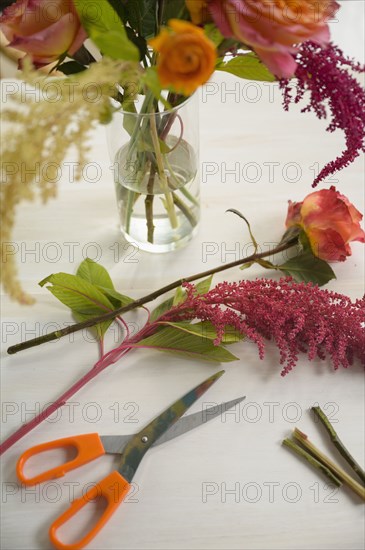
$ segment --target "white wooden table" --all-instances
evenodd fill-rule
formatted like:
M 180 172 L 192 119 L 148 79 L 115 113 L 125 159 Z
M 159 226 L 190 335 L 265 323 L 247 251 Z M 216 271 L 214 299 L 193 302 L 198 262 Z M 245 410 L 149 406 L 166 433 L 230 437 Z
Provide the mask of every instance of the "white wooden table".
M 296 109 L 286 115 L 282 110 L 278 88 L 216 75 L 201 94 L 202 221 L 198 235 L 186 248 L 168 255 L 150 255 L 125 244 L 120 236 L 112 180 L 103 126 L 93 134 L 91 162 L 99 164 L 102 176 L 91 182 L 96 173 L 92 166 L 83 183 L 68 183 L 65 169 L 58 199 L 45 206 L 25 203 L 19 211 L 15 234 L 18 261 L 25 288 L 38 299 L 33 307 L 21 307 L 3 296 L 2 365 L 3 439 L 69 386 L 97 360 L 97 346 L 84 333 L 10 357 L 6 355 L 7 346 L 72 322 L 70 313 L 37 283 L 51 272 L 74 272 L 85 255 L 97 259 L 109 270 L 117 289 L 136 298 L 181 276 L 195 273 L 250 252 L 250 238 L 240 220 L 224 211 L 232 206 L 242 211 L 249 220 L 262 250 L 278 241 L 283 231 L 288 199 L 301 200 L 310 192 L 315 167 L 335 157 L 343 148 L 343 136 L 324 134 L 324 124 Z M 363 370 L 359 365 L 334 372 L 328 362 L 310 362 L 302 356 L 295 370 L 283 379 L 280 375 L 277 350 L 268 344 L 265 360 L 259 361 L 255 345 L 245 342 L 232 347 L 241 359 L 225 366 L 226 374 L 190 411 L 197 411 L 208 402 L 219 403 L 245 394 L 248 398 L 232 413 L 148 453 L 135 476 L 135 492 L 88 547 L 92 549 L 273 549 L 362 549 L 364 526 L 363 505 L 345 488 L 335 492 L 319 474 L 280 446 L 296 424 L 330 455 L 339 460 L 322 429 L 312 418 L 308 409 L 318 402 L 331 418 L 345 443 L 360 462 L 364 462 L 364 393 Z M 49 549 L 48 526 L 89 483 L 97 481 L 112 468 L 112 459 L 105 457 L 54 482 L 30 490 L 17 485 L 14 464 L 21 451 L 40 442 L 78 433 L 97 431 L 101 434 L 133 433 L 182 394 L 220 368 L 209 363 L 195 362 L 152 351 L 136 351 L 105 371 L 79 393 L 52 420 L 46 421 L 2 456 L 2 548 L 7 549 Z M 338 278 L 327 287 L 356 298 L 364 293 L 364 246 L 355 242 L 352 256 L 344 263 L 333 266 Z M 337 176 L 337 186 L 360 210 L 364 211 L 363 158 Z M 232 270 L 215 277 L 215 282 L 269 274 L 257 267 L 248 271 Z M 130 315 L 129 321 L 139 324 L 142 318 Z M 108 346 L 116 336 L 111 333 Z

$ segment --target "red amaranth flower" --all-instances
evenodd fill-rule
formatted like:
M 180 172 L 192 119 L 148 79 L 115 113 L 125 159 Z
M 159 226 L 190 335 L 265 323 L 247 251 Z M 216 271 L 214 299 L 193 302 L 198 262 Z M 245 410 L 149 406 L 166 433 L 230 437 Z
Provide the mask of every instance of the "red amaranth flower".
M 284 98 L 284 107 L 287 111 L 291 102 L 299 103 L 306 91 L 310 91 L 310 101 L 306 108 L 302 108 L 302 112 L 314 111 L 319 119 L 327 118 L 327 102 L 331 113 L 331 121 L 327 129 L 330 133 L 340 128 L 345 134 L 346 142 L 346 148 L 339 157 L 327 164 L 316 177 L 312 185 L 314 187 L 324 179 L 347 166 L 357 158 L 361 151 L 365 151 L 365 93 L 358 81 L 350 74 L 349 69 L 360 74 L 365 71 L 364 67 L 350 59 L 346 58 L 342 51 L 336 46 L 331 44 L 327 47 L 322 48 L 316 43 L 309 41 L 302 44 L 296 59 L 298 66 L 295 74 L 296 80 L 296 96 L 292 98 L 293 87 L 290 80 L 282 80 L 280 84 Z
M 346 368 L 358 358 L 365 366 L 365 298 L 352 302 L 348 296 L 321 289 L 309 283 L 296 283 L 289 277 L 277 281 L 266 279 L 219 284 L 205 295 L 197 295 L 194 285 L 186 284 L 187 300 L 163 315 L 164 320 L 176 321 L 198 319 L 211 322 L 217 330 L 216 345 L 221 342 L 225 326 L 229 325 L 252 340 L 258 345 L 260 357 L 264 356 L 264 339 L 275 341 L 280 353 L 280 364 L 284 365 L 281 375 L 287 374 L 297 363 L 299 352 L 305 352 L 310 360 L 319 357 L 320 359 L 331 358 L 335 370 L 341 365 Z

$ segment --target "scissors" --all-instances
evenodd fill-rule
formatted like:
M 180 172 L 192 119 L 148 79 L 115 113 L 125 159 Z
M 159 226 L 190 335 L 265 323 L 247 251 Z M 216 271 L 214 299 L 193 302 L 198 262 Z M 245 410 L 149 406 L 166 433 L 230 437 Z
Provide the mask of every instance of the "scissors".
M 58 550 L 79 550 L 88 544 L 106 523 L 127 495 L 131 487 L 131 482 L 138 467 L 146 452 L 153 446 L 166 442 L 195 428 L 234 406 L 246 398 L 241 397 L 214 407 L 180 418 L 191 405 L 205 393 L 222 375 L 224 370 L 213 375 L 187 393 L 154 419 L 142 430 L 135 435 L 109 436 L 100 436 L 96 433 L 85 434 L 68 437 L 44 443 L 30 448 L 21 455 L 17 463 L 16 469 L 19 480 L 26 485 L 34 485 L 52 479 L 62 477 L 67 472 L 83 465 L 107 453 L 120 454 L 121 458 L 118 468 L 90 489 L 86 494 L 72 502 L 70 507 L 57 519 L 52 524 L 49 531 L 50 540 Z M 98 519 L 87 534 L 74 543 L 65 545 L 57 536 L 58 529 L 67 522 L 89 502 L 103 497 L 107 504 L 102 516 Z M 76 457 L 61 465 L 43 472 L 32 478 L 27 478 L 24 474 L 24 467 L 29 458 L 49 450 L 66 447 L 73 447 L 77 452 Z

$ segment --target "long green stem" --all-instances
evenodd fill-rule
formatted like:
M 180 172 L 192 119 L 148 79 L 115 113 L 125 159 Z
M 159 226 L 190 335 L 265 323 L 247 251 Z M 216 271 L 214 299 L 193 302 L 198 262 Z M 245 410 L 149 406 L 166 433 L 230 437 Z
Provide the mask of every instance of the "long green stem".
M 235 267 L 249 263 L 261 258 L 267 257 L 284 251 L 293 246 L 297 245 L 298 239 L 296 237 L 291 240 L 287 240 L 271 250 L 265 252 L 253 254 L 245 258 L 242 258 L 226 264 L 186 277 L 181 278 L 141 298 L 134 301 L 127 305 L 89 320 L 78 323 L 53 332 L 9 347 L 7 351 L 10 354 L 14 354 L 20 351 L 40 345 L 47 342 L 53 341 L 72 333 L 89 328 L 101 322 L 113 319 L 154 300 L 164 294 L 179 287 L 186 282 L 192 282 L 226 270 Z
M 167 178 L 163 162 L 157 130 L 155 117 L 153 115 L 150 121 L 152 142 L 153 140 L 154 151 L 158 168 L 158 173 L 162 188 L 165 196 L 166 202 L 166 207 L 170 222 L 171 226 L 173 229 L 177 228 L 178 224 L 172 195 L 169 189 Z
M 194 215 L 189 208 L 180 198 L 177 194 L 173 192 L 173 194 L 172 192 L 174 204 L 178 207 L 188 220 L 192 227 L 194 227 L 197 225 L 197 221 Z
M 365 484 L 365 473 L 361 466 L 357 462 L 352 456 L 347 449 L 338 436 L 337 433 L 330 422 L 328 418 L 323 411 L 319 406 L 314 406 L 312 410 L 316 416 L 321 422 L 329 435 L 332 442 L 354 471 L 362 481 Z
M 151 163 L 149 179 L 147 185 L 147 194 L 145 200 L 146 223 L 147 225 L 147 241 L 153 244 L 154 233 L 155 225 L 154 227 L 153 212 L 153 204 L 154 198 L 153 191 L 155 175 L 155 168 Z

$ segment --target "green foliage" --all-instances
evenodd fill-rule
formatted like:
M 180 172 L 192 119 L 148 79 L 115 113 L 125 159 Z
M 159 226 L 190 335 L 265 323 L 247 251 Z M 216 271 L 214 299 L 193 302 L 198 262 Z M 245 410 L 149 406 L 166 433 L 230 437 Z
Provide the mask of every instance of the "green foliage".
M 157 5 L 156 0 L 124 0 L 123 4 L 126 12 L 126 17 L 132 28 L 136 30 L 138 34 L 146 39 L 152 38 L 156 33 L 157 29 L 156 22 L 156 13 Z
M 64 273 L 59 273 L 50 275 L 39 283 L 41 287 L 49 283 L 46 288 L 59 300 L 65 305 L 70 308 L 77 321 L 84 321 L 128 304 L 134 300 L 115 291 L 112 281 L 106 269 L 92 260 L 88 258 L 83 261 L 79 267 L 76 275 Z M 102 340 L 106 331 L 113 321 L 111 320 L 99 324 L 92 328 L 93 332 L 99 340 Z
M 152 311 L 150 317 L 150 321 L 152 322 L 156 320 L 173 307 L 173 303 L 174 299 L 175 298 L 171 297 L 164 301 L 153 310 Z
M 67 61 L 69 62 L 62 63 L 57 69 L 64 73 L 63 74 L 67 75 L 76 74 L 86 70 L 86 67 L 76 61 Z
M 202 338 L 210 340 L 214 340 L 217 336 L 217 332 L 215 328 L 210 321 L 206 321 L 194 323 L 184 322 L 167 322 L 163 321 L 160 325 L 168 325 L 191 334 L 200 336 Z M 245 337 L 237 331 L 233 326 L 227 325 L 225 331 L 222 341 L 223 344 L 228 344 L 237 343 Z
M 92 40 L 100 49 L 103 54 L 113 59 L 117 59 L 129 61 L 139 61 L 139 50 L 129 39 L 124 25 L 118 14 L 107 0 L 98 0 L 97 4 L 92 0 L 74 0 L 75 5 L 83 25 Z
M 331 280 L 336 278 L 335 273 L 327 262 L 314 255 L 311 248 L 307 237 L 304 231 L 302 231 L 299 237 L 302 249 L 298 255 L 281 265 L 277 266 L 284 274 L 289 275 L 297 282 L 311 282 L 319 286 L 323 286 Z
M 225 38 L 224 37 L 220 31 L 216 26 L 214 23 L 209 23 L 204 26 L 204 30 L 206 35 L 214 44 L 217 47 L 223 42 Z M 221 59 L 219 62 L 221 63 Z
M 166 109 L 171 109 L 171 104 L 162 96 L 161 91 L 161 86 L 157 72 L 155 67 L 148 67 L 143 74 L 141 78 L 141 84 L 145 85 L 152 93 L 155 98 L 163 104 Z
M 163 327 L 163 328 L 154 334 L 136 343 L 133 347 L 151 348 L 166 352 L 171 352 L 175 355 L 180 355 L 186 357 L 202 360 L 217 362 L 229 362 L 239 359 L 222 346 L 215 346 L 210 338 L 205 338 L 197 334 L 183 330 L 178 326 Z
M 244 220 L 244 221 L 247 226 L 252 242 L 254 246 L 254 253 L 256 253 L 258 249 L 258 244 L 253 234 L 250 224 L 246 218 L 242 213 L 235 209 L 229 209 L 225 212 L 229 212 L 233 213 L 239 217 Z
M 241 78 L 251 80 L 272 82 L 277 81 L 275 77 L 259 59 L 253 52 L 251 52 L 246 54 L 237 56 L 226 62 L 222 58 L 218 60 L 216 67 L 217 70 L 224 71 L 232 74 Z

